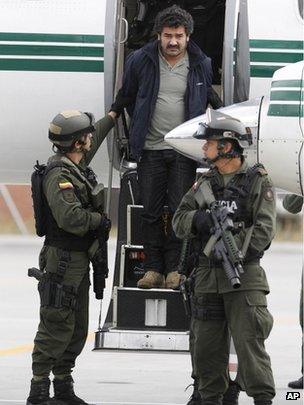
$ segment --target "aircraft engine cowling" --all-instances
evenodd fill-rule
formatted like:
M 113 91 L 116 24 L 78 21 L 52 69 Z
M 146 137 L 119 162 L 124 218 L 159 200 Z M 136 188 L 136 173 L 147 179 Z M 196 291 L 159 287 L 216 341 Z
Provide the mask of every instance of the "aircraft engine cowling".
M 202 151 L 202 147 L 205 141 L 193 137 L 197 130 L 200 122 L 206 122 L 206 115 L 204 114 L 182 124 L 168 133 L 165 137 L 166 142 L 176 150 L 184 155 L 193 159 L 199 162 L 202 162 L 203 155 Z M 262 98 L 258 98 L 229 106 L 217 110 L 240 120 L 251 130 L 253 139 L 253 145 L 245 149 L 244 153 L 250 164 L 253 164 L 257 162 L 257 147 L 258 129 L 261 101 L 262 103 Z
M 292 104 L 282 104 L 274 102 L 277 98 L 282 96 L 281 90 L 272 90 L 270 97 L 262 97 L 219 109 L 222 112 L 240 120 L 251 129 L 253 140 L 253 145 L 243 151 L 250 165 L 260 162 L 265 166 L 276 187 L 296 194 L 303 195 L 303 160 L 304 156 L 303 147 L 303 107 L 301 99 L 301 90 L 298 89 L 297 93 L 299 100 Z M 197 130 L 199 123 L 207 121 L 205 114 L 184 123 L 168 133 L 165 138 L 166 142 L 179 152 L 197 161 L 202 163 L 202 147 L 205 141 L 193 137 Z M 295 97 L 295 93 L 287 93 L 287 98 Z M 275 79 L 273 83 L 279 80 Z

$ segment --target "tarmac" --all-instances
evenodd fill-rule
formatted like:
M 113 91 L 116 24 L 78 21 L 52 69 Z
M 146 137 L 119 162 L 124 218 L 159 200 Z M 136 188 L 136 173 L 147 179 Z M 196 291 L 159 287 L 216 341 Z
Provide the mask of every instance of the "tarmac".
M 184 390 L 192 381 L 190 376 L 191 370 L 190 357 L 188 353 L 133 352 L 123 351 L 92 351 L 94 344 L 94 333 L 97 329 L 100 304 L 91 293 L 89 337 L 84 350 L 78 360 L 73 375 L 75 382 L 75 392 L 91 404 L 118 405 L 185 405 L 193 389 Z M 1 299 L 0 324 L 0 405 L 24 404 L 28 393 L 31 376 L 31 356 L 32 344 L 38 323 L 39 311 L 39 300 L 36 281 L 27 277 L 27 268 L 37 266 L 38 254 L 42 244 L 41 239 L 30 236 L 0 236 L 0 295 Z M 261 263 L 266 271 L 271 291 L 268 297 L 269 308 L 274 317 L 275 322 L 270 337 L 266 342 L 266 347 L 271 357 L 277 393 L 273 404 L 288 404 L 288 382 L 301 376 L 301 330 L 299 324 L 299 302 L 302 261 L 302 243 L 280 243 L 273 244 Z M 114 268 L 115 240 L 110 240 L 109 259 L 110 269 Z M 239 405 L 253 404 L 253 399 L 248 397 L 245 393 L 241 393 Z M 103 320 L 110 297 L 111 288 L 107 288 L 103 305 Z M 301 390 L 298 403 L 303 403 L 303 394 Z

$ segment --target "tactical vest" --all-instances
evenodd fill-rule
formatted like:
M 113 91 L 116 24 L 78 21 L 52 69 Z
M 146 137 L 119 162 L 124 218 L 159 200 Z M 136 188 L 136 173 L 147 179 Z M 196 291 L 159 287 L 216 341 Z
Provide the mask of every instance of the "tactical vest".
M 233 177 L 225 187 L 219 182 L 219 178 L 216 170 L 211 170 L 207 175 L 216 200 L 218 201 L 223 205 L 233 210 L 233 218 L 234 222 L 244 222 L 245 226 L 249 227 L 253 224 L 252 211 L 253 197 L 251 194 L 252 189 L 256 182 L 257 178 L 266 172 L 264 168 L 261 164 L 257 164 L 248 169 L 246 173 L 239 174 Z
M 45 236 L 45 240 L 44 244 L 69 251 L 87 251 L 92 244 L 95 238 L 95 231 L 89 231 L 83 236 L 79 236 L 65 231 L 58 226 L 56 221 L 53 216 L 43 192 L 43 188 L 40 187 L 41 196 L 36 196 L 36 202 L 38 199 L 40 208 L 37 203 L 35 208 L 35 193 L 32 188 L 32 195 L 34 203 L 35 216 L 36 222 L 38 217 L 41 217 L 42 211 L 44 215 L 43 233 L 38 236 Z M 97 184 L 96 177 L 93 171 L 89 168 L 82 170 L 78 167 L 79 173 L 70 166 L 61 161 L 53 162 L 46 166 L 41 180 L 43 182 L 47 173 L 56 167 L 65 167 L 86 186 L 89 199 L 91 198 L 91 192 L 94 187 Z M 92 204 L 81 200 L 81 196 L 76 187 L 75 187 L 74 191 L 82 206 L 85 209 L 89 208 Z
M 213 191 L 215 199 L 234 211 L 232 217 L 234 223 L 243 222 L 246 228 L 253 226 L 253 198 L 252 191 L 259 177 L 268 173 L 266 171 L 262 164 L 257 164 L 247 169 L 246 173 L 239 174 L 233 177 L 225 187 L 219 183 L 218 171 L 214 170 L 209 171 L 206 175 Z M 246 256 L 246 262 L 263 257 L 263 252 L 261 252 L 253 257 L 248 253 Z

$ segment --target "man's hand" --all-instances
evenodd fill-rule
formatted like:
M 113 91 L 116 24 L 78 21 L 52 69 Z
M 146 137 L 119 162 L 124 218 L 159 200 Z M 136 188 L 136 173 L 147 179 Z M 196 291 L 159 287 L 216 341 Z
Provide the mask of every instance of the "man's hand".
M 117 94 L 115 100 L 111 106 L 110 111 L 116 113 L 116 117 L 118 118 L 123 111 L 124 108 L 128 106 L 131 102 L 132 101 L 130 97 L 126 97 L 122 95 L 122 90 L 120 89 Z
M 114 121 L 117 117 L 118 116 L 116 112 L 114 111 L 109 111 L 108 114 Z

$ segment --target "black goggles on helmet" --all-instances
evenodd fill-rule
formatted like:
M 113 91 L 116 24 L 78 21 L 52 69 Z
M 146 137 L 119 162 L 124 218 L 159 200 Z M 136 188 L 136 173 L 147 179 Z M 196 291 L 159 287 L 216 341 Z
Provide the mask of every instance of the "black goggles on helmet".
M 243 141 L 248 142 L 249 145 L 253 144 L 252 143 L 252 135 L 249 133 L 244 134 L 240 134 L 234 131 L 222 129 L 217 129 L 209 127 L 207 124 L 203 123 L 199 123 L 199 127 L 197 131 L 193 136 L 194 138 L 199 139 L 206 139 L 204 140 L 213 139 L 217 140 L 220 139 L 233 139 L 237 140 L 241 142 Z

